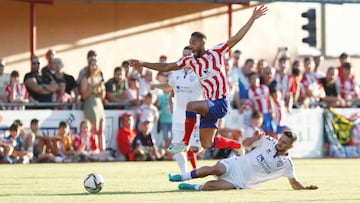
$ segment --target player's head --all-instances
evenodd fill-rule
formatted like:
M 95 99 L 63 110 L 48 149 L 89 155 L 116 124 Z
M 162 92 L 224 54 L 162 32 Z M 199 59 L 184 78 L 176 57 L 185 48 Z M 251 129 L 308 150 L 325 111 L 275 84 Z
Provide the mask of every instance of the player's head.
M 195 57 L 200 57 L 204 51 L 205 50 L 205 46 L 206 38 L 205 34 L 204 34 L 200 32 L 193 32 L 190 39 L 189 44 Z
M 296 143 L 297 137 L 297 136 L 293 131 L 289 130 L 284 130 L 282 133 L 281 137 L 279 138 L 278 142 L 275 147 L 277 148 L 275 149 L 279 152 L 285 153 L 294 146 L 295 141 Z
M 255 127 L 259 127 L 260 128 L 262 126 L 263 122 L 263 115 L 260 111 L 256 111 L 256 110 L 252 112 L 251 119 L 251 124 L 255 126 Z

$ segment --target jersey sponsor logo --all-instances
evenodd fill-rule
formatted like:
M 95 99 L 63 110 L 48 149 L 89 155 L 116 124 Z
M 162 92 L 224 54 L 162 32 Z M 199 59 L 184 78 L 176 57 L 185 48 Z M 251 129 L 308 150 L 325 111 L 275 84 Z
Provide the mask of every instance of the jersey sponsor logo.
M 278 168 L 283 166 L 284 164 L 280 159 L 277 163 L 277 166 Z
M 260 165 L 264 170 L 265 173 L 270 174 L 271 172 L 271 166 L 266 162 L 265 157 L 261 154 L 259 154 L 256 158 L 256 159 Z

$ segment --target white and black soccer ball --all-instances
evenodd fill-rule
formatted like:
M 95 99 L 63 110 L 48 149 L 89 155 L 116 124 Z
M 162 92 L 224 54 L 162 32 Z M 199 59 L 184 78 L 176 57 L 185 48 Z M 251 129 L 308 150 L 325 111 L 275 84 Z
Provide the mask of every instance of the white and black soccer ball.
M 89 173 L 85 178 L 83 182 L 84 187 L 88 192 L 93 193 L 97 193 L 101 191 L 104 186 L 104 180 L 102 176 L 96 173 Z

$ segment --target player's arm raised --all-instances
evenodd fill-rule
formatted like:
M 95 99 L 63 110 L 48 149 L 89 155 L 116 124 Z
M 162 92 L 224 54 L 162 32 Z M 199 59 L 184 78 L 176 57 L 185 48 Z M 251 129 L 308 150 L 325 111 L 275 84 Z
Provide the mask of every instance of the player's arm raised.
M 135 59 L 130 59 L 129 62 L 130 66 L 135 67 L 145 67 L 150 69 L 159 71 L 163 72 L 167 72 L 180 69 L 180 67 L 178 67 L 177 63 L 173 62 L 174 63 L 153 63 L 140 61 Z
M 314 190 L 318 189 L 318 186 L 313 185 L 305 186 L 304 186 L 298 181 L 294 178 L 290 178 L 288 179 L 290 184 L 294 190 Z
M 230 38 L 227 42 L 228 47 L 231 48 L 236 44 L 244 37 L 251 27 L 255 20 L 266 14 L 267 10 L 268 10 L 266 6 L 262 5 L 259 7 L 255 7 L 253 11 L 252 15 L 245 25 L 242 27 L 240 29 L 235 35 Z

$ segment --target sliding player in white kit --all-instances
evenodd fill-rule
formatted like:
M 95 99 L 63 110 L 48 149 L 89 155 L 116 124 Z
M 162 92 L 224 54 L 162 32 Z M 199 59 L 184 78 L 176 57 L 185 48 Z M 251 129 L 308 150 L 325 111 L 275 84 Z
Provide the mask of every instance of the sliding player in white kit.
M 188 102 L 193 101 L 199 101 L 204 99 L 204 94 L 197 75 L 191 68 L 185 68 L 178 70 L 174 71 L 169 75 L 169 79 L 168 84 L 173 87 L 174 96 L 173 109 L 172 132 L 172 143 L 177 143 L 181 142 L 184 136 L 185 130 L 184 126 L 185 124 L 185 116 L 186 106 Z M 196 125 L 189 143 L 189 151 L 185 152 L 181 152 L 174 155 L 178 165 L 182 173 L 185 173 L 187 170 L 187 158 L 188 156 L 194 169 L 196 167 L 196 163 L 197 153 L 202 149 L 200 140 L 199 131 L 199 125 Z M 183 49 L 183 56 L 191 55 L 191 50 L 188 46 Z M 198 115 L 196 124 L 200 122 L 200 118 Z
M 263 132 L 256 130 L 252 136 L 243 141 L 243 145 L 247 147 L 253 145 L 255 149 L 243 156 L 236 156 L 221 160 L 213 166 L 205 166 L 183 174 L 179 174 L 169 175 L 169 180 L 173 182 L 185 181 L 196 178 L 203 178 L 210 175 L 214 175 L 218 177 L 218 179 L 209 181 L 203 184 L 193 184 L 183 183 L 179 184 L 179 189 L 198 190 L 218 190 L 241 189 L 253 189 L 259 187 L 262 182 L 272 180 L 283 176 L 288 178 L 290 184 L 294 190 L 307 189 L 309 190 L 318 189 L 316 185 L 304 186 L 297 180 L 293 163 L 291 159 L 288 155 L 288 150 L 292 148 L 294 143 L 297 139 L 296 134 L 289 130 L 284 131 L 281 137 L 277 140 L 269 136 L 265 136 Z

